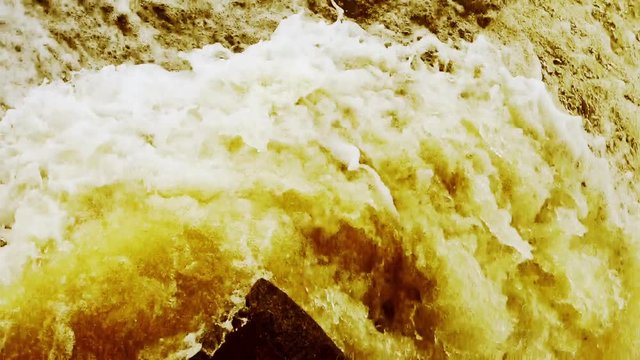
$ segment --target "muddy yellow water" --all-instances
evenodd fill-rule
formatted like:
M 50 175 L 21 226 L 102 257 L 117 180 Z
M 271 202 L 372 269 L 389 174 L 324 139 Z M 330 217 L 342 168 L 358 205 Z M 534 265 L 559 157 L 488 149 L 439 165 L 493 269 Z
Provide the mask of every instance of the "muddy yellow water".
M 309 2 L 307 13 L 284 18 L 302 5 L 268 2 L 280 17 L 253 17 L 229 31 L 233 18 L 209 17 L 210 23 L 199 23 L 200 16 L 234 10 L 235 15 L 260 12 L 254 3 L 193 7 L 145 2 L 92 8 L 85 20 L 119 28 L 111 53 L 99 52 L 80 36 L 61 42 L 65 30 L 57 15 L 81 11 L 78 3 L 59 8 L 50 2 L 2 4 L 5 28 L 30 23 L 14 40 L 48 34 L 50 61 L 32 54 L 27 42 L 20 46 L 24 72 L 6 71 L 0 137 L 0 350 L 1 358 L 186 358 L 202 348 L 213 351 L 254 280 L 268 277 L 303 307 L 350 358 L 521 359 L 555 358 L 630 359 L 638 357 L 640 305 L 640 218 L 635 149 L 637 87 L 631 80 L 638 63 L 633 33 L 638 9 L 624 1 L 611 5 L 619 33 L 588 27 L 585 7 L 597 12 L 599 4 L 583 4 L 567 14 L 566 24 L 549 15 L 548 3 L 529 8 L 551 25 L 546 32 L 514 7 L 515 2 L 461 1 L 445 5 L 427 2 L 391 11 L 391 1 L 374 5 L 338 3 L 344 12 L 320 2 Z M 573 47 L 549 45 L 554 31 L 574 31 L 572 25 L 589 35 L 601 34 Z M 189 29 L 222 29 L 215 39 Z M 55 69 L 71 45 L 68 70 Z M 586 82 L 572 71 L 589 68 L 594 77 Z M 151 44 L 135 51 L 142 37 Z M 528 31 L 523 35 L 509 31 L 517 26 Z M 539 49 L 554 51 L 554 61 Z M 589 56 L 609 60 L 596 64 Z M 127 45 L 137 58 L 124 54 Z M 43 77 L 52 81 L 36 87 Z

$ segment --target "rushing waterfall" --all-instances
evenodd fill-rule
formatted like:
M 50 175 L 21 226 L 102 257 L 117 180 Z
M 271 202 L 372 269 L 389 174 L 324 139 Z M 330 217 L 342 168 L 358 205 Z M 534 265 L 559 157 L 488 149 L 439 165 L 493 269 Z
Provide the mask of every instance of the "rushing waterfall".
M 6 245 L 0 248 L 0 355 L 58 359 L 92 353 L 101 358 L 179 358 L 200 345 L 196 339 L 240 305 L 244 294 L 258 277 L 271 278 L 314 317 L 341 349 L 354 358 L 407 359 L 434 356 L 461 358 L 516 358 L 638 356 L 640 305 L 637 195 L 625 184 L 626 175 L 607 163 L 603 139 L 585 132 L 581 120 L 558 107 L 540 79 L 512 76 L 502 62 L 501 50 L 482 37 L 456 48 L 425 32 L 406 45 L 367 31 L 347 20 L 329 24 L 297 14 L 282 21 L 271 38 L 236 54 L 217 44 L 182 54 L 192 70 L 168 71 L 157 65 L 121 65 L 77 72 L 69 82 L 56 81 L 33 88 L 0 122 L 0 234 Z

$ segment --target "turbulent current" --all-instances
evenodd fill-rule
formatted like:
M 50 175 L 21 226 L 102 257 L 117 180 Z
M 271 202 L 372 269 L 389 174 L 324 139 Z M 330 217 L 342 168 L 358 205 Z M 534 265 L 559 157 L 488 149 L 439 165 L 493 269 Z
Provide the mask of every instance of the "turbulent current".
M 347 355 L 357 359 L 436 358 L 634 358 L 640 355 L 640 284 L 640 236 L 636 193 L 631 191 L 627 175 L 608 163 L 603 139 L 584 132 L 581 118 L 564 113 L 539 79 L 512 76 L 504 67 L 500 50 L 483 38 L 454 48 L 425 33 L 406 45 L 366 31 L 347 20 L 329 24 L 297 15 L 284 20 L 270 39 L 236 54 L 217 44 L 183 54 L 192 70 L 170 72 L 156 65 L 124 65 L 76 73 L 70 82 L 55 81 L 35 88 L 0 120 L 0 222 L 4 246 L 0 248 L 0 358 L 183 358 L 197 351 L 211 329 L 228 327 L 226 320 L 242 303 L 244 295 L 257 277 L 268 277 L 308 311 Z

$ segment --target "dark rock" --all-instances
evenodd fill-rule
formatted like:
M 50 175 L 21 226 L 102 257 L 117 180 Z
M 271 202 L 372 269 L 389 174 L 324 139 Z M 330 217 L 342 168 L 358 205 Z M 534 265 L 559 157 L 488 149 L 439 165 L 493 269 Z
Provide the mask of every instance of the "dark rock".
M 341 7 L 344 11 L 345 15 L 349 17 L 354 19 L 358 19 L 367 18 L 371 16 L 374 9 L 387 1 L 388 0 L 336 0 L 336 4 Z M 330 4 L 330 1 L 327 2 Z
M 246 298 L 246 308 L 235 316 L 233 323 L 236 327 L 233 332 L 229 333 L 220 348 L 211 356 L 202 351 L 195 355 L 191 360 L 259 359 L 346 359 L 345 355 L 332 341 L 315 321 L 287 295 L 267 280 L 261 279 L 254 284 Z M 241 317 L 249 320 L 242 326 Z
M 476 14 L 485 14 L 491 10 L 495 10 L 500 8 L 503 4 L 505 0 L 454 0 L 463 6 L 465 11 L 469 13 Z

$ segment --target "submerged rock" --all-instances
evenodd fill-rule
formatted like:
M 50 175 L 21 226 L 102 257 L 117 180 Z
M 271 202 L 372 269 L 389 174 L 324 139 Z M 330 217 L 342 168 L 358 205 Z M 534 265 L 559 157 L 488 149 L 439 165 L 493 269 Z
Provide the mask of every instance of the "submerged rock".
M 311 317 L 286 294 L 264 278 L 254 284 L 246 298 L 246 308 L 234 318 L 234 324 L 242 324 L 241 319 L 247 319 L 246 323 L 235 328 L 233 332 L 227 335 L 225 341 L 212 357 L 201 351 L 191 358 L 197 360 L 211 359 L 215 360 L 230 359 L 347 359 L 342 352 Z

